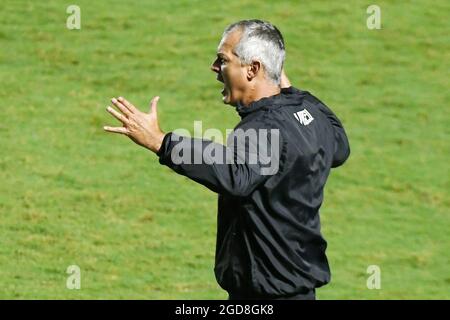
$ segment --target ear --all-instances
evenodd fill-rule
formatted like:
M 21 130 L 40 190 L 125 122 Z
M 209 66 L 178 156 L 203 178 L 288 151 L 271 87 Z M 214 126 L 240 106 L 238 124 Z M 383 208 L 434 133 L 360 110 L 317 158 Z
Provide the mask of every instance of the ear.
M 261 72 L 261 68 L 262 68 L 261 62 L 257 60 L 254 60 L 248 65 L 247 70 L 247 79 L 250 81 L 255 78 L 256 78 L 259 72 Z

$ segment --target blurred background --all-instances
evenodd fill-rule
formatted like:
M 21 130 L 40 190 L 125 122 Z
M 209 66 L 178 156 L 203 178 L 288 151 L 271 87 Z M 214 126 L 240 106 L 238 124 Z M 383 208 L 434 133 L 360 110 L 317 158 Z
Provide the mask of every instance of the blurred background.
M 239 118 L 234 109 L 221 103 L 221 85 L 209 69 L 225 26 L 240 19 L 259 18 L 275 23 L 284 35 L 287 49 L 286 71 L 294 86 L 311 92 L 327 104 L 343 122 L 350 140 L 352 154 L 346 165 L 332 172 L 325 190 L 325 200 L 321 209 L 322 231 L 329 244 L 327 251 L 332 272 L 332 282 L 316 292 L 319 299 L 450 299 L 449 126 L 449 43 L 448 1 L 276 1 L 240 0 L 218 1 L 183 0 L 171 1 L 31 1 L 5 0 L 0 11 L 0 97 L 2 101 L 0 131 L 0 299 L 224 299 L 228 296 L 216 283 L 213 272 L 216 229 L 216 207 L 217 195 L 160 165 L 156 156 L 132 143 L 126 137 L 103 133 L 102 125 L 118 123 L 104 110 L 112 97 L 123 95 L 142 110 L 147 110 L 151 97 L 160 95 L 159 116 L 162 129 L 166 131 L 183 128 L 193 131 L 194 120 L 203 120 L 203 129 L 217 128 L 223 131 L 234 127 Z M 81 30 L 68 30 L 66 8 L 73 3 L 81 8 Z M 381 8 L 381 30 L 368 30 L 366 8 L 373 3 Z M 81 290 L 69 290 L 66 286 L 69 265 L 78 265 L 81 271 Z M 377 265 L 381 271 L 381 289 L 369 290 L 366 285 L 369 265 Z

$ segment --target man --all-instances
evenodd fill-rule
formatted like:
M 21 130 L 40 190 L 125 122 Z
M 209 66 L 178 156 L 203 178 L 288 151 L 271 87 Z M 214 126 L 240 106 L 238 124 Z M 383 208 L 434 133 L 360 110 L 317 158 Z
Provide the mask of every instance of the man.
M 283 71 L 285 52 L 283 37 L 278 29 L 269 23 L 258 20 L 244 20 L 233 24 L 226 28 L 218 48 L 217 58 L 210 68 L 217 74 L 217 80 L 225 84 L 222 93 L 224 103 L 235 106 L 242 119 L 233 132 L 262 132 L 271 134 L 247 135 L 236 144 L 239 135 L 233 133 L 225 146 L 210 141 L 177 136 L 174 132 L 166 134 L 159 129 L 156 110 L 158 97 L 152 100 L 150 114 L 143 113 L 123 98 L 111 100 L 121 113 L 108 106 L 108 111 L 123 123 L 123 127 L 105 127 L 106 131 L 125 134 L 135 142 L 158 154 L 160 163 L 204 185 L 219 194 L 215 273 L 217 281 L 229 294 L 229 299 L 315 299 L 315 289 L 329 282 L 330 272 L 325 252 L 327 243 L 321 235 L 319 213 L 323 198 L 323 189 L 331 168 L 342 165 L 349 156 L 349 144 L 344 130 L 339 120 L 323 103 L 309 93 L 292 87 Z M 261 153 L 270 148 L 269 162 Z M 192 159 L 191 155 L 201 160 L 194 163 L 180 159 Z M 222 159 L 216 155 L 231 155 L 231 159 Z

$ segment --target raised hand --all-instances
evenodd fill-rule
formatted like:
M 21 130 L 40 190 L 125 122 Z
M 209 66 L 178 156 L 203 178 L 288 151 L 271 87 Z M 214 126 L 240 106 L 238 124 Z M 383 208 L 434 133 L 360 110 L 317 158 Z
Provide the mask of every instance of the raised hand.
M 160 149 L 165 133 L 161 131 L 158 121 L 157 112 L 157 104 L 159 100 L 158 96 L 152 99 L 149 113 L 145 113 L 140 111 L 131 103 L 122 97 L 117 98 L 112 98 L 111 101 L 117 108 L 120 112 L 117 111 L 109 105 L 106 110 L 113 115 L 118 120 L 122 122 L 123 126 L 121 127 L 116 127 L 104 126 L 104 131 L 122 134 L 127 136 L 137 144 L 142 146 L 156 153 Z

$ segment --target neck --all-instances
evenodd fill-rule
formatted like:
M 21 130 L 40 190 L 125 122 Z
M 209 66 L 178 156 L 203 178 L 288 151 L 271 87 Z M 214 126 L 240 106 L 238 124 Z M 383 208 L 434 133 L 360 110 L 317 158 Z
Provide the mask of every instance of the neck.
M 249 88 L 249 91 L 245 98 L 243 99 L 242 103 L 246 106 L 255 101 L 257 101 L 263 98 L 268 97 L 279 94 L 281 90 L 279 86 L 267 81 L 263 81 L 265 82 L 260 82 Z

